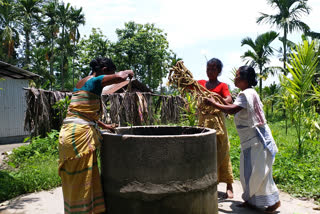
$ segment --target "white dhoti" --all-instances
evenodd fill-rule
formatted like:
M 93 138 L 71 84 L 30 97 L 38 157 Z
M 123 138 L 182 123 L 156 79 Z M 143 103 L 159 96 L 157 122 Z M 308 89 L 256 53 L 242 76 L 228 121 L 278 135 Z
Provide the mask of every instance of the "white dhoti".
M 272 165 L 274 161 L 274 156 L 266 146 L 264 142 L 261 139 L 258 132 L 259 128 L 238 127 L 238 131 L 240 136 L 241 142 L 240 170 L 240 179 L 244 192 L 242 196 L 243 200 L 249 202 L 249 203 L 258 207 L 270 206 L 274 204 L 279 201 L 279 193 L 275 183 L 272 176 Z M 269 129 L 269 128 L 266 124 L 264 128 Z

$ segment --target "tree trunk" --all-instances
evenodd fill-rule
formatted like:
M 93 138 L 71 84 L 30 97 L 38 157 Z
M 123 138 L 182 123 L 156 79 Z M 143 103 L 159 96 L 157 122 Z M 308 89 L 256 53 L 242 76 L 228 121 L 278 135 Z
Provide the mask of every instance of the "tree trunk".
M 286 63 L 287 61 L 287 25 L 285 25 L 284 30 L 283 46 L 283 50 L 284 48 L 283 53 L 284 51 L 283 58 L 283 62 L 284 74 L 287 75 Z
M 75 52 L 74 50 L 72 61 L 72 70 L 73 78 L 72 76 L 73 80 L 73 89 L 74 87 L 74 60 L 75 56 Z M 74 47 L 75 49 L 75 45 L 76 45 L 74 40 Z
M 51 79 L 53 74 L 53 70 L 54 54 L 53 52 L 54 48 L 53 38 L 53 34 L 52 32 L 51 44 L 50 59 L 49 57 L 50 62 L 49 60 L 50 66 L 50 88 L 52 91 L 53 87 L 52 79 Z
M 25 50 L 26 64 L 27 68 L 29 69 L 30 59 L 30 34 L 29 30 L 26 30 L 25 34 L 26 32 L 25 40 L 26 38 L 26 50 Z
M 260 99 L 263 100 L 262 93 L 262 66 L 259 66 L 260 72 L 259 87 L 259 89 Z
M 150 73 L 152 73 L 150 68 L 150 64 L 149 62 L 147 66 L 148 68 L 148 83 L 150 88 L 153 88 L 151 84 L 151 78 L 152 74 Z
M 61 60 L 61 87 L 63 91 L 64 89 L 64 48 L 61 47 L 61 55 L 62 53 Z M 65 26 L 63 26 L 62 29 L 62 45 L 66 45 L 64 44 L 65 42 Z

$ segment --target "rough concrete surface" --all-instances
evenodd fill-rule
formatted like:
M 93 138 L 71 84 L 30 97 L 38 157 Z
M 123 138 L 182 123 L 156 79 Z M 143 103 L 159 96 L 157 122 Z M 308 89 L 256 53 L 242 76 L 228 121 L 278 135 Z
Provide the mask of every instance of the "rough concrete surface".
M 45 191 L 24 195 L 8 201 L 4 202 L 0 204 L 0 214 L 63 214 L 63 202 L 62 191 L 61 187 L 48 191 Z M 261 210 L 255 210 L 247 208 L 239 208 L 235 205 L 242 203 L 241 195 L 242 191 L 241 185 L 239 181 L 235 181 L 234 186 L 235 199 L 222 199 L 226 186 L 225 184 L 219 184 L 218 188 L 219 194 L 218 209 L 219 207 L 219 214 L 229 213 L 246 214 L 257 214 L 264 212 Z M 304 201 L 291 197 L 289 194 L 281 192 L 280 196 L 281 202 L 281 206 L 276 213 L 285 214 L 320 214 L 320 211 L 312 210 L 318 206 L 311 201 Z

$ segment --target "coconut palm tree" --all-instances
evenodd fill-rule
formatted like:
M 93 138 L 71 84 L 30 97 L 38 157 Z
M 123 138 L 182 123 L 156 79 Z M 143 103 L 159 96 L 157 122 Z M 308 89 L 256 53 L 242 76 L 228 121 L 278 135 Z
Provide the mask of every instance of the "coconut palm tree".
M 63 2 L 58 5 L 57 16 L 58 14 L 58 21 L 60 28 L 60 32 L 58 42 L 59 46 L 60 60 L 61 60 L 60 65 L 60 69 L 61 89 L 64 90 L 65 88 L 65 82 L 67 74 L 68 68 L 68 62 L 67 57 L 68 49 L 70 49 L 70 43 L 69 28 L 71 19 L 70 18 L 71 9 L 70 7 L 70 3 L 65 4 L 64 2 Z
M 59 32 L 59 28 L 57 12 L 58 8 L 58 1 L 54 0 L 45 5 L 44 6 L 44 14 L 46 18 L 46 19 L 43 24 L 43 26 L 41 30 L 42 35 L 43 33 L 44 41 L 48 47 L 48 50 L 46 54 L 46 57 L 49 62 L 50 66 L 50 87 L 52 90 L 52 81 L 53 69 L 53 65 L 55 58 L 54 49 L 57 42 L 56 41 Z
M 272 15 L 261 13 L 261 16 L 257 19 L 257 23 L 259 24 L 264 22 L 272 25 L 276 25 L 279 29 L 283 29 L 283 63 L 284 73 L 287 74 L 286 66 L 287 56 L 287 35 L 295 30 L 309 31 L 307 30 L 309 29 L 308 25 L 301 21 L 300 20 L 300 15 L 304 13 L 309 14 L 310 9 L 307 5 L 307 0 L 267 0 L 268 4 L 270 4 L 274 9 L 278 9 L 278 13 Z
M 42 0 L 19 0 L 17 4 L 17 8 L 19 15 L 20 22 L 25 39 L 25 62 L 27 67 L 29 66 L 30 62 L 31 44 L 30 40 L 32 36 L 33 27 L 37 24 L 36 23 L 41 21 L 39 16 L 41 12 L 42 12 L 41 7 Z
M 244 38 L 241 42 L 241 46 L 247 45 L 251 47 L 252 51 L 250 50 L 246 51 L 243 56 L 240 57 L 244 60 L 248 60 L 246 62 L 247 65 L 249 62 L 252 67 L 258 67 L 259 71 L 259 92 L 261 99 L 262 97 L 262 81 L 263 77 L 267 78 L 268 74 L 274 72 L 274 68 L 272 67 L 266 67 L 264 66 L 270 62 L 269 56 L 273 55 L 273 50 L 270 45 L 277 37 L 278 35 L 279 34 L 274 31 L 270 31 L 260 35 L 253 41 L 250 37 Z
M 4 54 L 0 57 L 9 63 L 15 51 L 14 50 L 15 46 L 18 46 L 19 42 L 19 34 L 17 30 L 16 21 L 17 14 L 14 11 L 14 3 L 6 0 L 2 2 L 2 4 L 0 8 L 0 42 L 3 44 L 0 53 Z
M 71 11 L 70 16 L 71 20 L 70 27 L 70 37 L 73 42 L 73 49 L 77 48 L 76 47 L 76 43 L 78 43 L 80 38 L 79 26 L 85 24 L 85 18 L 83 13 L 82 12 L 82 8 L 78 9 L 71 7 Z M 72 59 L 73 63 L 72 72 L 73 86 L 74 88 L 74 61 L 76 52 L 75 49 L 72 53 L 73 57 Z

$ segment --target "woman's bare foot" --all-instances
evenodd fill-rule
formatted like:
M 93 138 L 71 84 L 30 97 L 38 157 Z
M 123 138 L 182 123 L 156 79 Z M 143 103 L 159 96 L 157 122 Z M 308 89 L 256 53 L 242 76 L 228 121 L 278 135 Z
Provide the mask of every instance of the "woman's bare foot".
M 231 183 L 229 184 L 230 183 L 227 184 L 226 197 L 232 199 L 234 197 L 233 192 L 233 188 Z
M 265 212 L 268 213 L 274 213 L 277 209 L 278 208 L 281 206 L 281 202 L 279 201 L 277 202 L 273 205 L 266 208 Z

